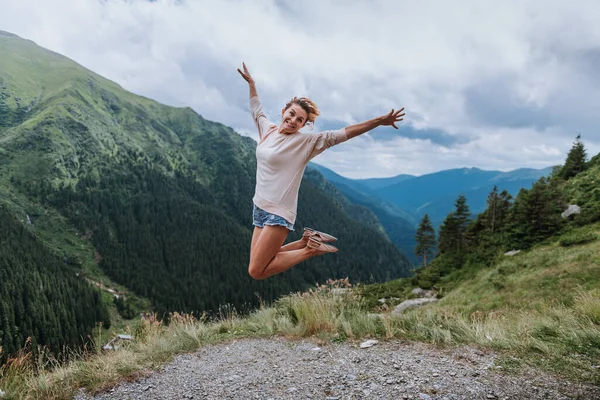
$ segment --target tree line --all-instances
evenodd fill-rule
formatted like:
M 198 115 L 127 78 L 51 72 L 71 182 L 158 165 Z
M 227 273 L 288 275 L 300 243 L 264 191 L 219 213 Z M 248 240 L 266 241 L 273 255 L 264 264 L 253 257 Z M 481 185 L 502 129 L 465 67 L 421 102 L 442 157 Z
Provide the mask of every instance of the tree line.
M 486 210 L 472 219 L 465 195 L 459 195 L 455 202 L 453 211 L 447 215 L 440 227 L 437 235 L 427 214 L 423 216 L 416 233 L 416 241 L 415 254 L 424 260 L 413 279 L 414 283 L 424 287 L 431 287 L 442 277 L 468 263 L 491 264 L 501 252 L 510 249 L 526 249 L 560 232 L 567 222 L 561 217 L 561 213 L 568 207 L 564 190 L 566 183 L 594 165 L 600 165 L 600 154 L 588 161 L 585 147 L 578 134 L 563 166 L 555 167 L 550 177 L 541 178 L 528 189 L 522 189 L 514 199 L 506 190 L 501 191 L 495 186 L 488 196 Z M 600 189 L 596 194 L 586 198 L 583 213 L 574 217 L 574 223 L 585 224 L 600 220 Z
M 37 240 L 35 236 L 3 206 L 0 206 L 0 364 L 25 345 L 29 337 L 32 353 L 36 354 L 38 346 L 44 346 L 56 355 L 67 355 L 66 350 L 79 348 L 90 341 L 88 336 L 97 323 L 101 322 L 105 328 L 109 328 L 111 323 L 107 307 L 102 301 L 100 292 L 91 286 L 72 268 L 66 265 Z

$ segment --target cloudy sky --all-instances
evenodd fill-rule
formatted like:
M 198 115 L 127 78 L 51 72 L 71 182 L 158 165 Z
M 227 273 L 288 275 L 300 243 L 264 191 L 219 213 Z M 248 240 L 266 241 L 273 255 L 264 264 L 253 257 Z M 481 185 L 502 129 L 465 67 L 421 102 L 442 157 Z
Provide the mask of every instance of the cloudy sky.
M 235 70 L 245 61 L 253 76 L 269 119 L 278 122 L 283 104 L 294 95 L 311 97 L 323 112 L 314 130 L 338 128 L 379 116 L 394 108 L 405 107 L 406 117 L 399 130 L 382 127 L 326 151 L 313 160 L 349 178 L 386 177 L 402 174 L 420 175 L 450 168 L 473 167 L 506 171 L 522 167 L 541 168 L 562 163 L 576 135 L 580 133 L 590 156 L 600 153 L 600 3 L 595 0 L 435 1 L 267 0 L 0 0 L 0 28 L 67 56 L 133 92 L 173 106 L 190 106 L 204 117 L 231 126 L 242 134 L 257 138 L 248 110 L 248 86 Z

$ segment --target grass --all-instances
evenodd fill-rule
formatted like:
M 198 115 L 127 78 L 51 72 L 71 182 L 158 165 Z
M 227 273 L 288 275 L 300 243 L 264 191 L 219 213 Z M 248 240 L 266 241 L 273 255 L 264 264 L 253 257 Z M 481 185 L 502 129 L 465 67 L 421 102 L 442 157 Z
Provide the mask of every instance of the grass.
M 596 240 L 562 247 L 559 237 L 529 251 L 505 258 L 491 267 L 471 268 L 443 278 L 446 285 L 453 288 L 438 303 L 396 315 L 391 315 L 392 301 L 383 305 L 376 300 L 380 296 L 401 301 L 411 297 L 410 279 L 393 281 L 383 284 L 352 287 L 347 280 L 330 282 L 303 293 L 293 293 L 244 317 L 238 316 L 235 310 L 224 306 L 216 318 L 198 320 L 188 315 L 174 314 L 168 327 L 154 317 L 137 322 L 122 320 L 116 328 L 134 333 L 134 340 L 114 352 L 103 352 L 98 348 L 109 338 L 106 331 L 97 328 L 95 345 L 71 356 L 70 362 L 58 362 L 41 351 L 39 358 L 33 359 L 32 352 L 25 349 L 0 369 L 0 389 L 6 392 L 6 399 L 71 399 L 78 387 L 84 387 L 94 393 L 128 379 L 133 379 L 172 359 L 175 355 L 193 351 L 203 346 L 236 338 L 271 337 L 277 335 L 293 338 L 314 337 L 325 342 L 343 342 L 368 338 L 413 340 L 443 346 L 469 345 L 494 350 L 501 356 L 496 361 L 506 372 L 517 372 L 525 368 L 539 369 L 563 378 L 600 384 L 600 241 Z M 570 235 L 598 234 L 600 223 L 573 230 Z M 344 294 L 331 290 L 339 288 L 352 289 Z
M 135 340 L 116 351 L 102 352 L 92 346 L 84 352 L 72 355 L 72 361 L 60 364 L 47 357 L 32 360 L 31 352 L 25 350 L 0 369 L 0 386 L 7 394 L 6 399 L 27 399 L 31 398 L 70 399 L 78 388 L 84 387 L 93 392 L 103 390 L 124 380 L 134 379 L 170 360 L 176 355 L 193 351 L 203 346 L 242 337 L 270 337 L 277 335 L 295 338 L 314 337 L 324 341 L 341 342 L 373 337 L 384 339 L 401 338 L 445 346 L 468 345 L 490 348 L 500 353 L 499 363 L 506 371 L 517 371 L 526 366 L 532 366 L 569 379 L 600 384 L 600 372 L 597 367 L 600 356 L 600 289 L 579 288 L 574 291 L 570 302 L 564 303 L 552 299 L 540 300 L 530 307 L 510 305 L 501 308 L 473 311 L 462 306 L 466 295 L 452 292 L 441 301 L 439 306 L 413 310 L 397 316 L 388 313 L 371 314 L 359 287 L 342 295 L 331 292 L 333 288 L 351 288 L 346 279 L 319 286 L 307 292 L 291 294 L 242 318 L 232 308 L 222 308 L 220 316 L 209 322 L 204 318 L 198 320 L 189 315 L 173 314 L 169 326 L 165 325 L 154 317 L 143 320 L 134 329 Z

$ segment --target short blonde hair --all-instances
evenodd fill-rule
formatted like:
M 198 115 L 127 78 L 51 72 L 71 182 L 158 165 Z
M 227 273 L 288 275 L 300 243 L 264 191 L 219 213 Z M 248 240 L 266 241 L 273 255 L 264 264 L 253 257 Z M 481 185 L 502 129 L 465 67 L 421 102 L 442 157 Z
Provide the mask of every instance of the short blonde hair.
M 300 106 L 307 114 L 307 123 L 314 123 L 316 117 L 320 115 L 317 105 L 311 100 L 305 97 L 298 97 L 294 96 L 285 106 L 286 111 L 292 104 L 296 104 Z

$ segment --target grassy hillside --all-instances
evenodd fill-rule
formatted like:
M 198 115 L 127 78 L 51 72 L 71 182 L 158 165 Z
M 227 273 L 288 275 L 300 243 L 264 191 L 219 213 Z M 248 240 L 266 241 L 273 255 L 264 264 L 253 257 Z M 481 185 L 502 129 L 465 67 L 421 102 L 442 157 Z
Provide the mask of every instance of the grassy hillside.
M 558 373 L 600 382 L 600 373 L 596 367 L 600 358 L 600 223 L 575 229 L 567 235 L 584 235 L 592 233 L 597 238 L 589 243 L 564 247 L 561 243 L 564 236 L 557 237 L 544 244 L 511 257 L 505 256 L 491 267 L 462 269 L 442 278 L 437 286 L 443 298 L 436 304 L 407 313 L 412 318 L 424 318 L 423 332 L 413 331 L 410 336 L 418 339 L 439 342 L 474 342 L 499 350 L 509 350 L 504 360 L 507 366 L 534 365 L 543 367 Z M 410 279 L 402 279 L 366 286 L 363 290 L 368 307 L 381 307 L 380 298 L 388 299 L 384 308 L 391 309 L 403 300 L 413 297 L 410 293 L 414 287 Z M 442 324 L 439 330 L 434 325 L 436 321 Z

